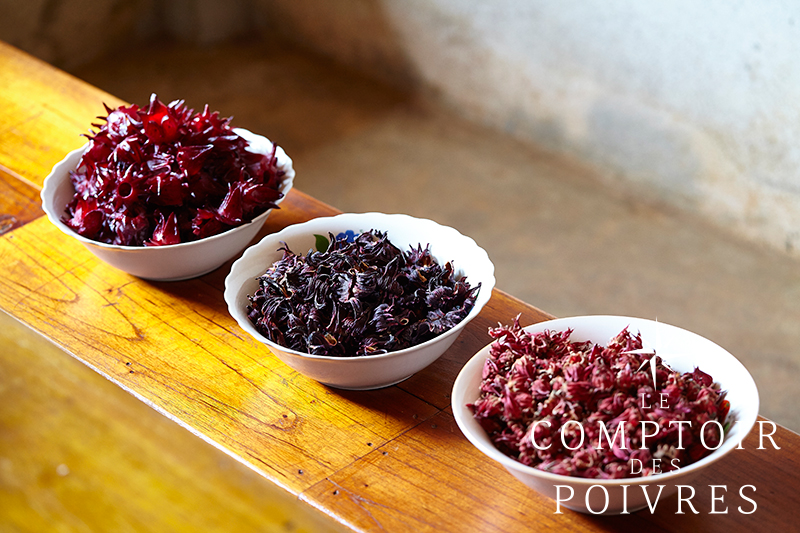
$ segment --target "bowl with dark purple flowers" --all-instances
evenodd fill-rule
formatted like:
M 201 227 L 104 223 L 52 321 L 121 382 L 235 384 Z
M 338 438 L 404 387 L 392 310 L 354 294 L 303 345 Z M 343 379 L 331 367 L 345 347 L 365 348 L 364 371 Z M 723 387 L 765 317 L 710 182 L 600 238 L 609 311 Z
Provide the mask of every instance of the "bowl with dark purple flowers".
M 154 94 L 148 106 L 133 105 L 110 109 L 85 146 L 70 153 L 56 165 L 44 181 L 41 194 L 43 209 L 53 224 L 64 233 L 76 239 L 101 260 L 121 270 L 145 279 L 168 281 L 197 277 L 217 268 L 244 249 L 259 231 L 272 209 L 276 208 L 292 187 L 294 175 L 292 161 L 281 148 L 264 137 L 243 129 L 231 127 L 229 121 L 206 109 L 198 113 L 178 101 L 163 105 Z
M 760 400 L 754 380 L 744 366 L 728 351 L 695 333 L 657 321 L 621 316 L 579 316 L 546 321 L 521 328 L 518 321 L 489 330 L 495 340 L 469 360 L 456 379 L 452 395 L 452 407 L 458 427 L 475 447 L 529 487 L 554 500 L 555 512 L 562 513 L 564 508 L 591 514 L 627 514 L 650 507 L 651 513 L 660 501 L 677 492 L 684 500 L 696 491 L 691 484 L 702 470 L 713 481 L 713 464 L 737 447 L 755 425 Z
M 225 283 L 225 298 L 230 314 L 244 330 L 297 372 L 331 387 L 354 390 L 376 389 L 401 382 L 437 360 L 490 299 L 495 282 L 494 267 L 487 254 L 474 240 L 453 229 L 428 220 L 401 214 L 368 213 L 348 213 L 292 225 L 248 248 L 232 267 Z

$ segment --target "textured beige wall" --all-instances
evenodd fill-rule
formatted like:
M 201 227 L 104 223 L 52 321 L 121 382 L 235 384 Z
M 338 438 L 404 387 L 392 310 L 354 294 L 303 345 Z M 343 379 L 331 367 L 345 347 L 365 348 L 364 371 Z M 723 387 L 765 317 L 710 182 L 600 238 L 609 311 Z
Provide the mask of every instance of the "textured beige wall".
M 784 0 L 772 2 L 711 0 L 701 3 L 684 1 L 586 0 L 582 2 L 439 0 L 0 0 L 0 37 L 66 69 L 128 42 L 161 35 L 205 46 L 241 36 L 278 36 L 401 87 L 415 89 L 469 118 L 591 164 L 617 188 L 700 215 L 736 234 L 800 257 L 800 109 L 800 5 Z
M 667 203 L 703 217 L 736 234 L 800 257 L 800 61 L 800 5 L 792 2 L 721 1 L 695 2 L 682 1 L 588 0 L 580 2 L 443 0 L 265 0 L 259 6 L 282 22 L 281 33 L 342 62 L 394 80 L 407 80 L 466 117 L 592 164 L 613 186 L 650 200 Z

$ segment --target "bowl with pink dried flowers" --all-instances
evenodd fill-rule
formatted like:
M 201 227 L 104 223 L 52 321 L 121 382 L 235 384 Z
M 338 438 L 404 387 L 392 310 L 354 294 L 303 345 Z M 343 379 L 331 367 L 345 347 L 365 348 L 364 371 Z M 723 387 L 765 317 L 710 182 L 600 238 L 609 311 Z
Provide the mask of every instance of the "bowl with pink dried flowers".
M 259 231 L 272 209 L 277 208 L 292 186 L 295 173 L 290 159 L 281 147 L 264 137 L 240 128 L 231 128 L 230 121 L 205 108 L 197 114 L 178 100 L 164 105 L 154 94 L 147 106 L 130 105 L 108 110 L 103 123 L 93 125 L 97 130 L 87 135 L 89 142 L 57 163 L 45 180 L 41 194 L 43 209 L 53 224 L 64 233 L 76 239 L 101 260 L 121 270 L 145 279 L 168 281 L 193 278 L 214 270 L 243 250 Z
M 521 328 L 517 320 L 489 330 L 494 341 L 469 360 L 455 380 L 452 397 L 455 420 L 466 437 L 479 451 L 499 463 L 525 485 L 554 500 L 557 514 L 564 508 L 591 514 L 626 514 L 649 508 L 652 513 L 658 502 L 677 492 L 684 501 L 696 492 L 691 484 L 702 470 L 713 478 L 713 464 L 739 445 L 752 428 L 758 415 L 759 397 L 754 380 L 744 366 L 728 351 L 695 333 L 656 321 L 622 316 L 581 316 L 551 320 Z

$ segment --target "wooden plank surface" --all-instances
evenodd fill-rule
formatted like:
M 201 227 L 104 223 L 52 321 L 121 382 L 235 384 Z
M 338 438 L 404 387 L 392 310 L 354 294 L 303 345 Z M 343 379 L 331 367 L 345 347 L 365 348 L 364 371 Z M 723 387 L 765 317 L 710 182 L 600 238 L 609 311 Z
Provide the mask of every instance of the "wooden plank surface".
M 356 530 L 496 531 L 550 528 L 564 531 L 633 530 L 751 530 L 765 526 L 788 529 L 797 523 L 800 498 L 796 473 L 800 436 L 781 428 L 774 438 L 782 448 L 757 450 L 757 435 L 750 434 L 743 449 L 708 469 L 694 501 L 699 514 L 675 515 L 675 498 L 663 501 L 653 516 L 646 512 L 629 517 L 601 518 L 569 512 L 556 516 L 554 504 L 534 494 L 475 450 L 456 429 L 449 407 L 449 393 L 456 375 L 464 362 L 489 341 L 486 328 L 520 314 L 525 324 L 550 318 L 547 314 L 500 291 L 439 361 L 398 386 L 370 392 L 339 392 L 307 379 L 280 363 L 266 348 L 242 332 L 228 314 L 222 297 L 223 281 L 231 263 L 199 279 L 159 284 L 134 278 L 100 262 L 80 245 L 40 217 L 0 237 L 0 259 L 5 269 L 0 281 L 0 307 L 105 377 L 212 444 L 240 460 L 277 486 Z M 0 82 L 13 80 L 1 97 L 6 114 L 0 127 L 0 162 L 12 176 L 36 185 L 62 155 L 82 142 L 75 134 L 83 130 L 104 101 L 112 101 L 108 96 L 6 46 L 0 44 Z M 275 231 L 287 225 L 337 211 L 295 190 L 269 218 L 263 232 Z M 757 485 L 758 512 L 749 515 L 738 513 L 740 485 Z M 709 484 L 728 485 L 727 514 L 711 514 Z
M 250 469 L 169 420 L 33 332 L 0 311 L 0 495 L 0 531 L 107 531 L 302 532 L 313 533 L 339 530 L 334 522 L 323 514 L 310 512 L 307 505 L 265 480 Z
M 44 215 L 39 195 L 40 189 L 20 178 L 0 169 L 0 235 L 5 233 L 37 218 Z
M 103 111 L 103 101 L 112 107 L 122 104 L 120 100 L 32 57 L 0 41 L 0 108 L 2 115 L 0 126 L 0 166 L 39 186 L 54 164 L 64 157 L 66 153 L 81 146 L 87 140 L 80 135 L 90 130 L 90 126 Z

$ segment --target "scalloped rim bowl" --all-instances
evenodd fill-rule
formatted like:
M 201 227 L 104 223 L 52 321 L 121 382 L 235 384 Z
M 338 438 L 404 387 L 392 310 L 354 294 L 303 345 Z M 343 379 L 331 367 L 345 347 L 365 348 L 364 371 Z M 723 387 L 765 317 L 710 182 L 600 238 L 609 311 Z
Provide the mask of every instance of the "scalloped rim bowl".
M 121 270 L 140 278 L 158 281 L 175 281 L 197 277 L 214 270 L 242 251 L 257 234 L 273 209 L 267 210 L 250 222 L 216 235 L 199 240 L 172 245 L 147 247 L 114 245 L 94 241 L 78 234 L 61 221 L 61 217 L 65 215 L 66 207 L 74 195 L 74 189 L 69 178 L 69 172 L 77 167 L 84 152 L 89 144 L 71 152 L 61 161 L 54 166 L 50 174 L 45 178 L 41 192 L 42 206 L 49 219 L 59 230 L 83 243 L 85 247 L 101 260 Z M 276 152 L 278 166 L 286 172 L 280 189 L 284 196 L 275 203 L 281 203 L 292 188 L 295 174 L 291 160 L 279 145 Z M 261 153 L 269 153 L 272 144 L 267 138 L 239 128 L 233 130 L 248 141 L 252 150 Z
M 240 326 L 254 338 L 268 347 L 280 360 L 300 373 L 329 386 L 343 389 L 362 390 L 381 388 L 400 382 L 426 367 L 442 355 L 468 323 L 475 318 L 489 299 L 495 284 L 494 267 L 486 252 L 471 239 L 455 230 L 432 221 L 401 214 L 352 213 L 319 218 L 303 223 L 292 225 L 277 233 L 269 235 L 248 249 L 233 265 L 230 273 L 226 279 L 224 296 L 230 313 Z M 247 316 L 248 295 L 253 295 L 258 287 L 257 277 L 263 275 L 271 265 L 283 256 L 279 249 L 284 241 L 296 254 L 305 254 L 315 246 L 315 234 L 328 235 L 352 230 L 356 232 L 367 231 L 371 229 L 385 231 L 393 244 L 403 250 L 413 246 L 429 244 L 432 255 L 441 263 L 452 261 L 457 278 L 466 275 L 470 285 L 482 283 L 472 310 L 458 325 L 433 339 L 412 347 L 384 354 L 348 358 L 310 355 L 285 348 L 263 337 L 254 327 Z
M 648 506 L 642 488 L 646 486 L 653 501 L 661 485 L 665 485 L 660 500 L 677 491 L 676 485 L 686 485 L 702 470 L 734 449 L 751 430 L 758 416 L 759 398 L 755 382 L 747 370 L 733 355 L 714 343 L 692 332 L 662 323 L 638 318 L 599 315 L 563 318 L 537 323 L 524 328 L 527 332 L 536 333 L 546 330 L 561 331 L 573 329 L 571 340 L 580 341 L 590 340 L 604 345 L 628 325 L 632 332 L 640 331 L 645 348 L 655 348 L 671 368 L 681 372 L 692 371 L 695 366 L 706 372 L 728 392 L 726 398 L 730 403 L 734 422 L 720 447 L 708 456 L 679 470 L 646 477 L 606 480 L 577 478 L 549 473 L 522 464 L 497 449 L 466 406 L 478 399 L 483 367 L 489 353 L 489 345 L 472 357 L 462 369 L 455 382 L 452 395 L 452 407 L 457 424 L 470 442 L 480 451 L 503 466 L 515 477 L 534 490 L 554 500 L 558 497 L 556 485 L 569 486 L 574 492 L 573 497 L 564 502 L 570 492 L 564 488 L 561 506 L 580 512 L 598 514 L 621 514 L 625 508 L 630 513 Z M 624 505 L 623 485 L 627 485 L 627 506 Z M 598 485 L 604 488 L 589 490 Z

